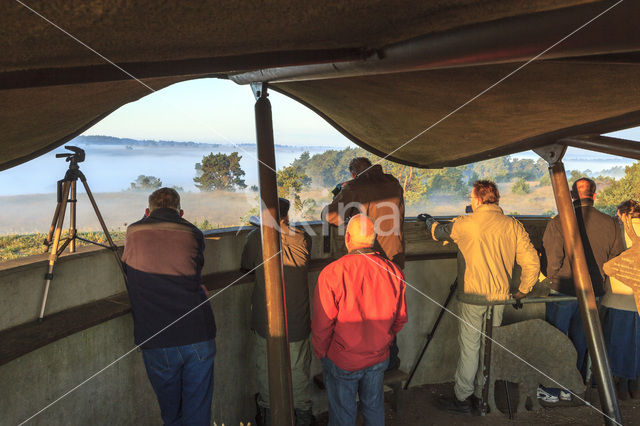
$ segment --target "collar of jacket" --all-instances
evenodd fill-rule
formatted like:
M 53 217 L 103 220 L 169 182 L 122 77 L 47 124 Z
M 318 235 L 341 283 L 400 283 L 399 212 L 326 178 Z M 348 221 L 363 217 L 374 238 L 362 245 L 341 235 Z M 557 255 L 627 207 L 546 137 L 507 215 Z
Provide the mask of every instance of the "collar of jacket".
M 176 221 L 181 219 L 179 212 L 171 208 L 158 208 L 150 213 L 149 217 L 158 219 Z
M 475 212 L 484 211 L 494 211 L 499 212 L 503 214 L 503 211 L 499 205 L 495 204 L 481 204 L 481 205 L 477 207 Z
M 349 255 L 356 254 L 375 254 L 377 253 L 372 246 L 367 248 L 358 248 L 348 252 L 347 254 Z
M 372 166 L 357 176 L 356 179 L 363 177 L 365 178 L 369 176 L 380 175 L 384 174 L 383 170 L 381 165 L 377 164 Z
M 592 207 L 594 204 L 594 200 L 590 198 L 581 198 L 581 199 L 573 201 L 573 205 L 576 207 L 583 207 L 587 206 Z

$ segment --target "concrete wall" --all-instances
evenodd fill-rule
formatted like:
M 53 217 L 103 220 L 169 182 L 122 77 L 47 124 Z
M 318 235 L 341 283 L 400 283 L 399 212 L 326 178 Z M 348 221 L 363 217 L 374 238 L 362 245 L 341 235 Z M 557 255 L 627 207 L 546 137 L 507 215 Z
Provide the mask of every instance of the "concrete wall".
M 160 424 L 159 410 L 152 390 L 147 380 L 140 352 L 134 348 L 131 316 L 127 315 L 104 323 L 50 344 L 0 367 L 0 424 L 17 424 L 34 414 L 123 355 L 127 355 L 33 419 L 32 424 Z M 251 284 L 240 284 L 221 290 L 212 302 L 218 328 L 213 413 L 217 424 L 235 425 L 254 420 L 254 390 L 249 327 Z M 398 337 L 402 370 L 409 371 L 447 295 L 456 274 L 456 260 L 448 259 L 408 262 L 405 268 L 409 321 Z M 112 254 L 105 250 L 85 249 L 81 253 L 65 256 L 59 262 L 49 299 L 47 312 L 51 313 L 109 296 L 124 291 L 124 286 Z M 37 318 L 47 261 L 42 255 L 0 264 L 0 329 L 5 329 Z M 446 314 L 424 359 L 414 378 L 413 385 L 451 381 L 458 355 L 457 322 L 453 315 Z M 207 233 L 205 274 L 238 269 L 243 242 L 249 227 Z M 405 225 L 408 251 L 413 254 L 434 252 L 455 251 L 455 247 L 423 240 L 421 227 L 413 221 Z M 528 307 L 529 311 L 508 313 L 505 320 L 514 321 L 524 317 L 540 317 L 541 309 Z M 314 412 L 326 411 L 326 398 L 320 390 L 314 390 Z M 313 240 L 313 258 L 324 257 L 321 234 Z M 309 273 L 309 288 L 313 292 L 318 273 Z M 321 372 L 320 362 L 313 359 L 312 374 Z M 543 227 L 545 221 L 537 221 L 530 226 Z M 455 312 L 456 300 L 449 307 Z M 320 234 L 318 224 L 312 228 Z

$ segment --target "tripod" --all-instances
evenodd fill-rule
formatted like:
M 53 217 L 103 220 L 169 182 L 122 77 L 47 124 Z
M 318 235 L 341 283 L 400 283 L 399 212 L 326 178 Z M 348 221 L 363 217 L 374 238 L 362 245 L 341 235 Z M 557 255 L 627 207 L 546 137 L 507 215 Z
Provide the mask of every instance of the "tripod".
M 107 228 L 88 185 L 84 174 L 80 171 L 78 163 L 85 160 L 85 151 L 75 146 L 64 146 L 73 153 L 56 154 L 56 158 L 64 158 L 70 163 L 64 179 L 57 181 L 57 204 L 47 239 L 42 243 L 46 246 L 45 253 L 50 251 L 48 269 L 45 275 L 45 287 L 38 322 L 42 322 L 50 286 L 52 280 L 55 263 L 60 255 L 68 246 L 71 253 L 76 252 L 76 239 L 90 243 L 112 250 L 115 257 L 120 267 L 126 282 L 126 275 L 125 270 L 117 251 L 117 247 L 114 243 Z M 83 185 L 108 242 L 108 246 L 82 238 L 77 235 L 76 223 L 77 183 L 78 177 Z M 61 243 L 61 237 L 67 204 L 70 206 L 68 235 Z

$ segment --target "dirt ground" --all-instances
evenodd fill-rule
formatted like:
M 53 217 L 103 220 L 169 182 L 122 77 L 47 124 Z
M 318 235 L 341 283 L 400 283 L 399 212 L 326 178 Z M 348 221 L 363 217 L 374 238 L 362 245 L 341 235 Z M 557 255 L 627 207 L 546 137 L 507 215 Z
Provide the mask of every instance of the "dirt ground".
M 486 416 L 482 417 L 477 413 L 470 417 L 461 416 L 444 412 L 437 408 L 436 401 L 439 397 L 452 395 L 453 384 L 424 385 L 401 391 L 399 399 L 399 409 L 394 413 L 389 404 L 385 402 L 386 426 L 441 425 L 453 426 L 470 425 L 565 425 L 600 425 L 604 423 L 602 414 L 595 409 L 599 409 L 598 391 L 593 388 L 590 398 L 584 398 L 593 402 L 594 408 L 574 401 L 568 402 L 561 401 L 543 408 L 537 412 L 514 413 L 514 420 L 509 419 L 504 391 L 498 392 L 505 384 L 498 382 L 496 388 L 496 403 L 503 412 L 490 413 Z M 640 399 L 630 399 L 619 402 L 622 418 L 624 425 L 640 425 Z M 509 387 L 514 411 L 518 394 L 515 385 Z M 317 426 L 326 426 L 328 419 L 327 412 L 317 417 Z M 360 417 L 357 424 L 362 425 L 363 421 Z M 389 399 L 390 393 L 386 392 L 385 399 Z

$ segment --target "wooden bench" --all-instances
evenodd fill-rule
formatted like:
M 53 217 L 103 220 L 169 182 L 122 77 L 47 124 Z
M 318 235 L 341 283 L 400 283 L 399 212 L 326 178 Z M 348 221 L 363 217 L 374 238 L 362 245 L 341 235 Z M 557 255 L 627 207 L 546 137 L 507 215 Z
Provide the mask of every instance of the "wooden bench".
M 401 370 L 395 369 L 384 372 L 384 385 L 389 387 L 392 391 L 390 401 L 391 407 L 394 411 L 398 411 L 398 400 L 400 391 L 401 391 L 403 382 L 407 380 L 408 374 Z M 319 389 L 324 390 L 325 388 L 323 374 L 321 373 L 313 377 L 314 382 Z

